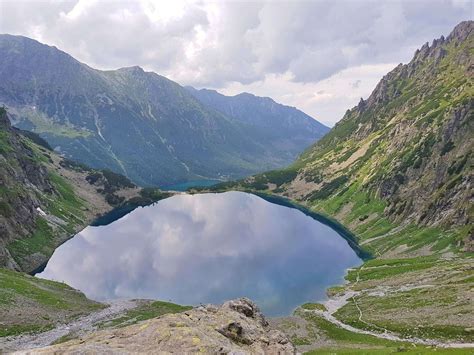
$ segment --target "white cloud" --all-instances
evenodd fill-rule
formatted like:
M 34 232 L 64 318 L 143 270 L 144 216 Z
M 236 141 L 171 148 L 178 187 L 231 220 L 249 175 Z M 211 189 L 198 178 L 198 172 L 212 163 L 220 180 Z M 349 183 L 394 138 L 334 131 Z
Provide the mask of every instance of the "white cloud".
M 259 81 L 246 85 L 236 82 L 231 83 L 220 90 L 225 94 L 234 95 L 244 91 L 249 91 L 261 96 L 270 96 L 278 102 L 291 106 L 295 106 L 314 117 L 318 120 L 330 126 L 334 125 L 343 115 L 347 109 L 357 104 L 361 97 L 366 98 L 378 82 L 384 75 L 395 67 L 398 63 L 382 63 L 384 64 L 356 66 L 342 70 L 326 79 L 313 83 L 305 83 L 295 82 L 289 73 L 282 75 L 267 75 L 264 80 Z
M 258 93 L 270 97 L 278 86 L 279 97 L 288 97 L 311 115 L 322 117 L 325 122 L 335 122 L 348 107 L 338 108 L 339 104 L 354 104 L 343 97 L 351 97 L 354 90 L 365 98 L 373 87 L 373 73 L 362 73 L 351 82 L 362 80 L 359 88 L 341 84 L 331 98 L 314 97 L 312 89 L 342 71 L 363 66 L 378 67 L 384 63 L 406 62 L 410 59 L 415 49 L 425 42 L 449 32 L 455 24 L 473 16 L 473 1 L 454 0 L 332 1 L 327 0 L 313 1 L 225 1 L 217 2 L 198 0 L 139 0 L 103 1 L 96 0 L 38 1 L 0 0 L 0 32 L 25 35 L 58 47 L 92 66 L 104 69 L 138 65 L 166 76 L 183 84 L 229 90 L 235 86 L 247 91 L 255 87 L 261 88 Z M 293 99 L 306 97 L 309 101 Z

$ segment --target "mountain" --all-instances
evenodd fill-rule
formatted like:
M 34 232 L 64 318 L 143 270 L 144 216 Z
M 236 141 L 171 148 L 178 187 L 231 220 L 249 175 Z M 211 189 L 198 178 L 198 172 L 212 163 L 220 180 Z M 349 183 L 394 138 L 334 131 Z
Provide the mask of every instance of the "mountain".
M 272 99 L 267 97 L 260 97 L 247 93 L 243 93 L 233 96 L 225 96 L 214 90 L 204 89 L 198 90 L 189 86 L 185 88 L 205 106 L 210 107 L 225 115 L 250 126 L 249 131 L 257 138 L 268 143 L 272 150 L 280 156 L 293 161 L 300 153 L 317 139 L 322 138 L 330 129 L 296 108 L 287 106 L 277 103 Z
M 0 266 L 28 272 L 35 270 L 48 260 L 56 247 L 83 228 L 98 216 L 127 203 L 131 206 L 148 204 L 162 197 L 160 191 L 149 189 L 139 189 L 126 178 L 110 171 L 91 169 L 63 158 L 51 151 L 47 143 L 35 134 L 20 131 L 11 126 L 5 108 L 0 108 Z
M 262 133 L 254 124 L 233 118 L 204 105 L 180 85 L 154 73 L 135 67 L 106 71 L 97 70 L 79 62 L 67 54 L 55 48 L 21 36 L 0 35 L 0 102 L 8 108 L 15 126 L 36 132 L 60 153 L 95 168 L 106 168 L 124 175 L 139 185 L 159 185 L 185 181 L 191 179 L 240 177 L 260 171 L 288 165 L 308 144 L 310 139 L 300 139 L 300 136 L 313 136 L 312 141 L 322 135 L 310 125 L 300 124 L 294 143 L 291 137 L 295 132 L 282 132 L 281 137 Z M 285 152 L 287 143 L 292 142 L 290 155 Z M 307 120 L 306 116 L 302 118 L 295 117 L 295 121 Z
M 407 65 L 400 64 L 380 81 L 370 96 L 348 111 L 329 133 L 302 154 L 297 161 L 286 169 L 261 174 L 239 182 L 240 187 L 267 191 L 283 195 L 333 217 L 353 231 L 362 246 L 374 254 L 387 256 L 427 254 L 454 249 L 473 250 L 472 207 L 472 179 L 474 131 L 474 88 L 473 84 L 474 66 L 474 21 L 459 23 L 447 38 L 443 37 L 421 47 Z M 230 188 L 224 184 L 215 189 Z

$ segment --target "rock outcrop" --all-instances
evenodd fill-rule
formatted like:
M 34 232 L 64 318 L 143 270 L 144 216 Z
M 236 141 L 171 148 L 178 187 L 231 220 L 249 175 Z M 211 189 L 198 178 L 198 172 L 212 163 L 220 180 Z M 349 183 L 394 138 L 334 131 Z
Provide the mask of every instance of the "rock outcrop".
M 95 170 L 65 159 L 49 149 L 46 143 L 36 135 L 19 131 L 11 126 L 5 109 L 0 107 L 0 266 L 30 273 L 46 262 L 56 247 L 82 229 L 97 217 L 128 201 L 134 204 L 143 204 L 150 203 L 162 196 L 157 189 L 141 190 L 124 177 L 109 171 Z
M 86 354 L 95 353 L 106 354 L 119 353 L 123 354 L 134 353 L 171 353 L 180 354 L 195 353 L 218 354 L 295 354 L 295 348 L 284 333 L 270 328 L 264 317 L 256 305 L 247 298 L 229 301 L 220 306 L 207 305 L 198 307 L 182 313 L 170 314 L 133 325 L 121 328 L 96 332 L 82 338 L 57 345 L 29 351 L 30 354 L 62 353 Z

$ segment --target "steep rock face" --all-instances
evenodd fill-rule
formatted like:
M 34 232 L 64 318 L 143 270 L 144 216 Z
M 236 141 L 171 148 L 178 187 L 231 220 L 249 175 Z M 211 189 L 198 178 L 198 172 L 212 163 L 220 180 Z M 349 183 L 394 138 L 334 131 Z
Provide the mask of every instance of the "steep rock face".
M 191 87 L 186 87 L 191 94 L 198 99 L 201 103 L 243 123 L 252 127 L 251 134 L 260 140 L 268 142 L 269 146 L 280 156 L 282 156 L 292 161 L 306 148 L 316 140 L 322 138 L 330 129 L 306 114 L 293 107 L 282 105 L 267 97 L 260 97 L 247 93 L 243 93 L 233 96 L 225 96 L 213 90 L 204 89 L 198 90 Z
M 241 122 L 202 104 L 180 85 L 157 74 L 133 67 L 110 71 L 99 71 L 79 62 L 67 54 L 57 49 L 20 36 L 0 35 L 0 102 L 7 106 L 17 127 L 38 133 L 57 150 L 69 157 L 95 168 L 107 168 L 128 177 L 136 183 L 143 185 L 160 185 L 183 181 L 188 179 L 241 177 L 252 173 L 286 165 L 294 159 L 272 149 L 280 143 L 266 136 L 254 132 L 256 125 Z M 311 128 L 303 125 L 299 131 L 304 136 Z M 301 152 L 306 147 L 296 138 L 296 145 Z M 284 140 L 292 141 L 291 136 L 283 134 Z M 314 133 L 313 140 L 320 136 Z
M 256 305 L 248 299 L 244 298 L 227 302 L 220 306 L 202 306 L 183 313 L 171 314 L 139 323 L 135 325 L 108 331 L 100 331 L 77 340 L 73 340 L 66 343 L 41 349 L 32 349 L 31 353 L 75 352 L 75 354 L 98 353 L 175 353 L 182 354 L 195 353 L 218 354 L 295 354 L 295 349 L 287 337 L 282 332 L 271 329 Z
M 108 171 L 96 171 L 63 159 L 46 147 L 38 145 L 11 126 L 5 109 L 0 108 L 0 266 L 23 271 L 31 272 L 48 260 L 56 247 L 84 227 L 94 218 L 131 198 L 135 198 L 136 202 L 143 202 L 138 188 L 125 178 Z M 42 139 L 35 139 L 40 143 Z
M 380 81 L 369 98 L 347 112 L 341 121 L 324 137 L 304 153 L 296 163 L 283 171 L 260 175 L 246 181 L 242 185 L 271 190 L 288 196 L 335 217 L 355 232 L 365 246 L 377 255 L 421 253 L 429 253 L 458 247 L 472 249 L 472 157 L 474 138 L 474 90 L 473 86 L 474 66 L 474 21 L 467 21 L 458 25 L 448 37 L 434 40 L 431 46 L 426 44 L 416 52 L 411 62 L 405 65 L 400 64 Z M 276 187 L 269 184 L 277 180 Z

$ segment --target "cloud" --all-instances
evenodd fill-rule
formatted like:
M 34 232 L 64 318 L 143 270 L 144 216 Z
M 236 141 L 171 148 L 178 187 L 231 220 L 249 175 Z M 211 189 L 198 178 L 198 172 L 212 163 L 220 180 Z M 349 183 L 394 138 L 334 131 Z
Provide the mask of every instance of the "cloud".
M 236 82 L 230 83 L 219 90 L 228 95 L 234 95 L 244 91 L 249 91 L 261 96 L 269 96 L 284 104 L 297 107 L 322 122 L 330 126 L 334 125 L 342 117 L 346 110 L 357 104 L 361 97 L 365 97 L 369 94 L 384 75 L 395 67 L 398 63 L 380 63 L 382 64 L 356 66 L 344 69 L 326 79 L 313 83 L 303 83 L 295 82 L 290 74 L 279 75 L 269 74 L 262 80 L 246 85 Z
M 283 78 L 299 85 L 301 89 L 331 77 L 348 68 L 408 61 L 416 48 L 425 42 L 449 32 L 455 24 L 473 15 L 473 1 L 452 0 L 334 1 L 325 0 L 315 1 L 228 1 L 176 0 L 170 1 L 136 0 L 106 1 L 102 0 L 42 1 L 0 0 L 0 32 L 25 35 L 58 47 L 92 66 L 104 69 L 138 65 L 166 76 L 183 84 L 201 87 L 225 88 L 233 83 L 251 86 L 260 82 L 266 82 L 268 77 Z M 334 111 L 329 120 L 339 119 Z M 309 112 L 314 115 L 319 111 Z
M 359 88 L 360 85 L 362 81 L 359 79 L 355 81 L 350 84 L 353 89 L 355 89 Z

